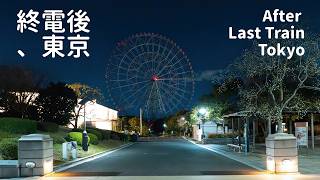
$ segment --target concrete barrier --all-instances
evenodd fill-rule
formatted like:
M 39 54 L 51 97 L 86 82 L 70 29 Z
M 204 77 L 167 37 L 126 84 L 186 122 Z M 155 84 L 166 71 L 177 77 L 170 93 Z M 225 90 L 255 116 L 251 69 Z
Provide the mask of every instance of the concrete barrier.
M 20 174 L 22 177 L 31 176 L 42 176 L 46 174 L 51 173 L 53 170 L 53 142 L 49 135 L 37 134 L 29 134 L 31 135 L 26 135 L 22 136 L 19 140 L 18 149 L 18 159 L 20 167 Z
M 270 135 L 266 138 L 266 145 L 267 165 L 267 169 L 272 172 L 277 173 L 297 173 L 298 171 L 298 157 L 297 146 L 296 137 L 295 137 L 291 134 L 281 133 L 278 133 Z
M 0 178 L 15 178 L 19 177 L 19 167 L 18 160 L 0 160 Z

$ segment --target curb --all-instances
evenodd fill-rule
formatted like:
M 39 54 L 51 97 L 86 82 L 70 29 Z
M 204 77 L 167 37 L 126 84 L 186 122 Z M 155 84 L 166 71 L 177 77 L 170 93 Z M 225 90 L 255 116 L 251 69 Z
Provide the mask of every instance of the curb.
M 106 151 L 101 152 L 85 157 L 81 158 L 71 161 L 65 163 L 54 167 L 53 169 L 54 169 L 52 173 L 48 174 L 46 174 L 50 176 L 56 172 L 60 172 L 73 167 L 77 166 L 86 162 L 92 161 L 93 160 L 107 155 L 119 150 L 130 146 L 136 143 L 128 143 L 121 145 L 121 146 L 106 150 Z
M 213 152 L 217 153 L 218 154 L 233 160 L 241 163 L 253 168 L 258 170 L 261 171 L 266 171 L 266 170 L 253 164 L 249 162 L 245 162 L 241 161 L 238 159 L 227 155 L 223 153 L 213 149 L 211 149 L 207 147 L 201 146 L 203 145 L 198 144 L 193 141 L 188 139 L 189 138 L 184 137 L 182 138 L 189 142 L 195 145 L 210 151 Z

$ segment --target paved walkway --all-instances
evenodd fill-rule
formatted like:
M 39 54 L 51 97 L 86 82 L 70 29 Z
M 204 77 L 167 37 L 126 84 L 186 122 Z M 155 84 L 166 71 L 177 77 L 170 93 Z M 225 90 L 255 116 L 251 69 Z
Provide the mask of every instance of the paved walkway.
M 260 145 L 258 144 L 255 149 L 251 150 L 253 151 L 248 153 L 247 154 L 242 152 L 241 153 L 235 152 L 231 150 L 225 145 L 209 144 L 205 144 L 207 145 L 199 145 L 205 148 L 209 149 L 215 152 L 233 159 L 255 168 L 262 170 L 266 170 L 266 162 L 265 147 L 264 145 Z M 320 148 L 317 148 L 314 150 L 304 148 L 299 150 L 299 172 L 303 174 L 320 174 Z

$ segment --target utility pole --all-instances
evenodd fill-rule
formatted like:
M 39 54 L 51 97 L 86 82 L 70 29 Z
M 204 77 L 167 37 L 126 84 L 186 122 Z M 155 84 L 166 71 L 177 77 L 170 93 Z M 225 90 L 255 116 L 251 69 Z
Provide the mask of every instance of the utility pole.
M 142 112 L 143 114 L 142 108 L 140 108 L 140 137 L 142 134 Z

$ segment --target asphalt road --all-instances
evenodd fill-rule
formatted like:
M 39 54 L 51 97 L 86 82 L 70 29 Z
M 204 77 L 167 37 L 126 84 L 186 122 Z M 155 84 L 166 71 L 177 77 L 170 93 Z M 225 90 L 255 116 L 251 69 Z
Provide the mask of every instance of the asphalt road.
M 195 175 L 235 175 L 254 174 L 259 171 L 233 160 L 227 158 L 220 155 L 197 146 L 183 139 L 160 139 L 150 141 L 140 142 L 128 147 L 89 162 L 84 163 L 66 170 L 61 173 L 76 176 L 172 176 Z

